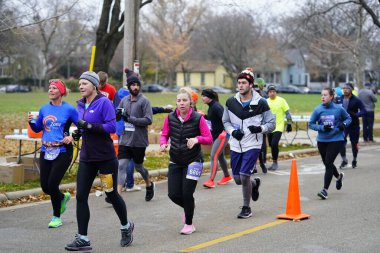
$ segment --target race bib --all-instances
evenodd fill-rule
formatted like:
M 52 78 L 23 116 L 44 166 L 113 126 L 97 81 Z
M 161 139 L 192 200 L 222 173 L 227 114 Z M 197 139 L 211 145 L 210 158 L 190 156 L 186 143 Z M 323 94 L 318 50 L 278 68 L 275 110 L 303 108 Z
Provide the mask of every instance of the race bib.
M 207 125 L 210 131 L 212 130 L 212 124 L 210 120 L 206 120 Z
M 135 126 L 133 124 L 126 122 L 124 124 L 124 130 L 127 131 L 135 131 Z
M 326 116 L 321 116 L 321 121 L 322 125 L 334 126 L 335 120 L 335 116 L 333 115 L 324 115 Z
M 44 156 L 45 160 L 55 160 L 58 156 L 60 153 L 60 147 L 46 147 L 45 150 L 45 154 Z
M 200 162 L 194 162 L 188 165 L 186 178 L 189 179 L 198 181 L 200 177 L 202 174 L 203 164 Z

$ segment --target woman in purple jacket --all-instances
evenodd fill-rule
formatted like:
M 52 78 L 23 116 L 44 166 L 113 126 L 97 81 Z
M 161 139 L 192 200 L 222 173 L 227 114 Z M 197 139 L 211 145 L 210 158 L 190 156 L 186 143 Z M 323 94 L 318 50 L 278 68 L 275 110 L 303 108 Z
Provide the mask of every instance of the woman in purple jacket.
M 120 245 L 123 247 L 129 246 L 133 240 L 133 234 L 134 225 L 132 221 L 128 221 L 126 205 L 124 201 L 118 193 L 116 188 L 117 182 L 118 163 L 110 134 L 116 132 L 116 119 L 114 107 L 110 100 L 98 92 L 99 82 L 99 77 L 95 72 L 87 71 L 80 76 L 79 85 L 79 90 L 83 98 L 77 102 L 79 119 L 78 124 L 80 131 L 73 134 L 74 139 L 79 139 L 82 134 L 82 143 L 80 155 L 80 160 L 77 175 L 77 211 L 78 232 L 73 242 L 66 245 L 65 249 L 71 251 L 84 251 L 93 249 L 87 236 L 87 232 L 90 215 L 88 200 L 89 194 L 95 177 L 99 174 L 103 188 L 108 198 L 112 204 L 119 218 L 121 225 L 121 237 Z

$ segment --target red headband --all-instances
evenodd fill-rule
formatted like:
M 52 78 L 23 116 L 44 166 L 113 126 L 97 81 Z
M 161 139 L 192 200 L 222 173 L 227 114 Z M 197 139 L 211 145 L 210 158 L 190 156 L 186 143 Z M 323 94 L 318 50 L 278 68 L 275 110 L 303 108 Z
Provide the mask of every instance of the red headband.
M 66 95 L 66 88 L 64 83 L 60 80 L 53 80 L 49 82 L 49 88 L 52 85 L 56 86 L 57 88 L 60 92 L 62 96 Z

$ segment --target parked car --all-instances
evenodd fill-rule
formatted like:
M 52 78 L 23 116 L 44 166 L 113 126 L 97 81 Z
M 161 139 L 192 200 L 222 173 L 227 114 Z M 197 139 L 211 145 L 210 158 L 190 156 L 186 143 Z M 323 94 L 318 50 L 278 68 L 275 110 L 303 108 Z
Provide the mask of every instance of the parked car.
M 300 90 L 297 86 L 291 85 L 277 85 L 275 84 L 277 91 L 277 92 L 282 93 L 302 93 L 301 88 Z M 268 88 L 268 85 L 267 86 Z
M 212 90 L 216 92 L 216 93 L 225 94 L 229 94 L 234 92 L 230 89 L 228 89 L 218 86 L 214 86 L 216 87 L 212 87 Z
M 12 85 L 7 85 L 5 91 L 6 93 L 23 92 L 30 92 L 31 90 L 31 88 L 27 86 L 15 84 L 10 84 Z
M 158 84 L 147 84 L 142 86 L 142 92 L 143 92 L 160 93 L 166 90 L 166 88 Z

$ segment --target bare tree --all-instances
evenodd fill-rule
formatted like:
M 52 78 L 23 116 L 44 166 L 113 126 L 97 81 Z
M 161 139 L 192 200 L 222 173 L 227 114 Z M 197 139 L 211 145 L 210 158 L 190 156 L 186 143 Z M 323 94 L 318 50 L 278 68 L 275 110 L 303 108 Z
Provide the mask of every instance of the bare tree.
M 94 65 L 94 70 L 97 71 L 101 70 L 107 72 L 109 69 L 109 65 L 120 42 L 124 36 L 124 14 L 121 10 L 120 0 L 104 0 L 100 19 L 98 28 L 96 32 L 96 55 Z M 136 0 L 139 4 L 139 9 L 148 4 L 154 0 Z M 135 18 L 138 18 L 139 14 L 137 9 Z M 136 39 L 133 34 L 132 39 Z M 127 39 L 131 39 L 131 38 L 124 38 Z
M 179 0 L 157 0 L 157 3 L 149 16 L 144 16 L 144 20 L 149 27 L 151 34 L 149 40 L 152 48 L 160 61 L 162 67 L 166 70 L 167 76 L 166 83 L 173 84 L 175 77 L 175 71 L 178 64 L 184 61 L 184 54 L 188 51 L 190 38 L 200 23 L 205 12 L 205 5 L 201 4 L 190 4 L 189 1 Z

